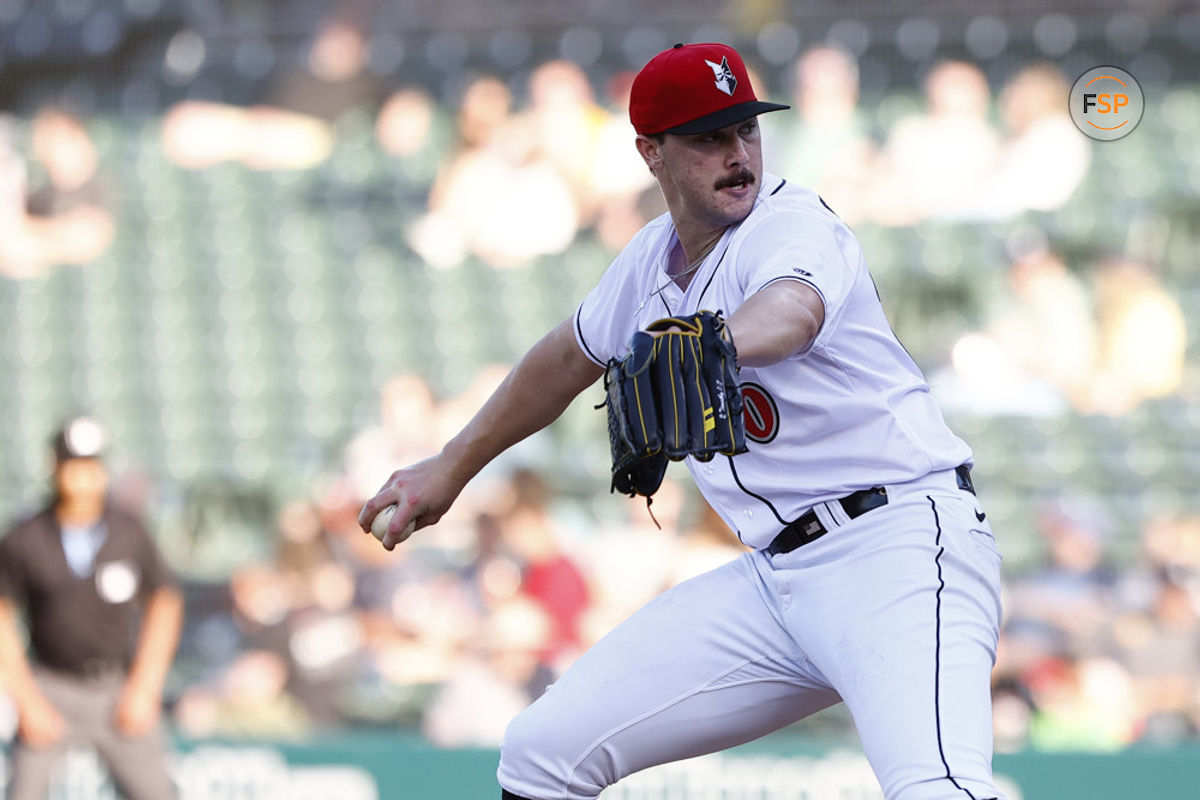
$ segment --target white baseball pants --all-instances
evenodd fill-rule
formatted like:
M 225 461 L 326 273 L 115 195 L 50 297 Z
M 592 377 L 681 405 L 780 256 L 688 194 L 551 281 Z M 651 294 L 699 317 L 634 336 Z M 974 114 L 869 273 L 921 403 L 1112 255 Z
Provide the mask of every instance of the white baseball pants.
M 991 778 L 992 741 L 990 683 L 1000 620 L 1000 554 L 975 496 L 956 487 L 954 473 L 947 470 L 908 484 L 888 486 L 889 504 L 849 521 L 839 509 L 818 511 L 830 532 L 793 552 L 772 556 L 760 550 L 677 586 L 656 598 L 591 648 L 546 693 L 511 723 L 502 747 L 498 778 L 503 789 L 529 800 L 594 800 L 606 786 L 649 766 L 720 750 L 755 739 L 842 700 L 848 705 L 870 763 L 888 800 L 982 800 L 1001 797 Z

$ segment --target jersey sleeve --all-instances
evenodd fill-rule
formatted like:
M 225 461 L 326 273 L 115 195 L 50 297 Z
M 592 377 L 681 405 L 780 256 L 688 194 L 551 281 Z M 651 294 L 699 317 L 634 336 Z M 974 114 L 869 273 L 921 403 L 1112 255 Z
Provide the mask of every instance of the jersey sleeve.
M 613 262 L 577 309 L 574 318 L 574 330 L 577 343 L 589 359 L 603 367 L 610 358 L 623 355 L 636 328 L 636 310 L 642 299 L 638 294 L 641 283 L 634 268 L 636 261 L 634 254 L 637 242 L 631 242 Z
M 825 308 L 825 321 L 817 338 L 818 343 L 826 331 L 835 327 L 855 279 L 855 270 L 858 259 L 853 256 L 856 246 L 848 229 L 834 218 L 830 220 L 805 212 L 781 212 L 764 219 L 748 237 L 739 254 L 738 266 L 746 299 L 779 280 L 798 280 L 811 286 L 820 296 Z

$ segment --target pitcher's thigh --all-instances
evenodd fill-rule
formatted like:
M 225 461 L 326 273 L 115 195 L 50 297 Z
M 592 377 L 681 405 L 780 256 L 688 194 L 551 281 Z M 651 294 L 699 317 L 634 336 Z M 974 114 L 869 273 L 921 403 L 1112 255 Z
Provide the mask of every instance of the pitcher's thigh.
M 843 695 L 856 724 L 866 752 L 889 800 L 981 800 L 998 796 L 991 774 L 992 738 L 990 675 L 994 661 L 998 623 L 998 556 L 977 542 L 958 497 L 930 498 L 923 504 L 893 515 L 894 526 L 887 531 L 889 545 L 864 555 L 859 566 L 866 573 L 894 576 L 873 581 L 869 592 L 860 592 L 863 605 L 821 651 L 818 662 Z
M 758 575 L 744 558 L 671 589 L 632 616 L 582 656 L 548 692 L 510 724 L 502 749 L 498 777 L 504 789 L 532 800 L 590 800 L 625 775 L 653 765 L 727 748 L 761 736 L 835 703 L 840 698 L 822 682 L 764 604 Z

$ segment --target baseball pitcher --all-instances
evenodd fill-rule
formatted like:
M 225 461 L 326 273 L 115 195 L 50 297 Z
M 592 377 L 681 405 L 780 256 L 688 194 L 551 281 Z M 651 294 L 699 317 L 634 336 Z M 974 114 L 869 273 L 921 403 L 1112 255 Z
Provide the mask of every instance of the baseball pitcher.
M 509 725 L 498 772 L 504 800 L 594 800 L 605 787 L 640 769 L 741 744 L 843 701 L 851 712 L 870 762 L 888 800 L 994 800 L 989 680 L 1000 623 L 1000 554 L 970 479 L 970 448 L 947 428 L 922 374 L 891 331 L 855 235 L 816 194 L 763 170 L 758 115 L 785 107 L 757 100 L 739 53 L 722 44 L 677 45 L 653 58 L 634 79 L 630 108 L 637 149 L 659 184 L 669 211 L 636 234 L 574 314 L 534 345 L 471 422 L 435 457 L 394 473 L 363 509 L 359 522 L 367 531 L 383 509 L 396 508 L 376 530 L 389 550 L 410 532 L 436 523 L 474 474 L 506 448 L 555 420 L 573 398 L 604 375 L 613 452 L 613 488 L 634 495 L 653 495 L 668 460 L 684 460 L 704 496 L 752 552 L 660 595 L 585 653 L 546 693 Z

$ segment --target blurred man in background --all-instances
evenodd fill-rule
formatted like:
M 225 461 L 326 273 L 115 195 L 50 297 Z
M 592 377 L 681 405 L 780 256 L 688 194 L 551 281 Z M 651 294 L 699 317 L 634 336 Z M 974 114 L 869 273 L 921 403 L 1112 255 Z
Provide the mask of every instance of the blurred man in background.
M 161 800 L 175 796 L 165 762 L 165 741 L 160 724 L 162 690 L 180 633 L 183 611 L 182 595 L 149 534 L 139 520 L 111 507 L 107 499 L 108 471 L 101 458 L 105 435 L 94 419 L 72 418 L 54 438 L 53 498 L 47 508 L 15 525 L 0 542 L 0 676 L 18 711 L 18 737 L 12 751 L 8 800 L 37 800 L 46 797 L 55 765 L 69 744 L 92 746 L 108 767 L 118 788 L 131 800 Z M 27 656 L 18 627 L 18 610 L 24 610 L 30 645 Z

